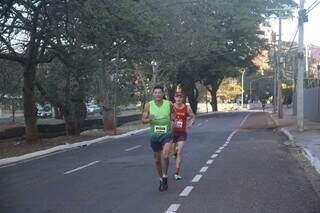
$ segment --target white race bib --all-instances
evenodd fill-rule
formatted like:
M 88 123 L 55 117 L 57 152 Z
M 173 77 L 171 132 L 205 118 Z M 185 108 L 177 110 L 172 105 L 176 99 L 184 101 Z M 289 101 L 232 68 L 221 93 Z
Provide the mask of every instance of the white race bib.
M 182 128 L 183 126 L 183 121 L 176 121 L 175 124 L 175 128 Z
M 167 133 L 167 126 L 163 125 L 155 125 L 154 128 L 154 133 L 161 134 Z

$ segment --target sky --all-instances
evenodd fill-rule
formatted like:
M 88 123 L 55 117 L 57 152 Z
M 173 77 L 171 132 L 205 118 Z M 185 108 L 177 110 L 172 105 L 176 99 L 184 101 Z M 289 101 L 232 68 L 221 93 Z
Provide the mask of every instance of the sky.
M 320 4 L 308 14 L 309 21 L 305 23 L 304 36 L 304 42 L 306 45 L 313 44 L 319 46 L 320 46 Z M 297 28 L 298 22 L 298 13 L 296 10 L 293 18 L 288 18 L 290 19 L 283 20 L 282 29 L 282 40 L 285 41 L 292 41 Z M 272 25 L 272 30 L 278 33 L 278 20 L 274 18 L 271 18 L 270 21 L 271 27 Z M 314 2 L 318 0 L 306 0 L 305 3 L 305 8 L 307 9 Z M 294 41 L 298 41 L 298 33 L 297 35 Z M 296 1 L 299 5 L 299 0 L 295 0 Z

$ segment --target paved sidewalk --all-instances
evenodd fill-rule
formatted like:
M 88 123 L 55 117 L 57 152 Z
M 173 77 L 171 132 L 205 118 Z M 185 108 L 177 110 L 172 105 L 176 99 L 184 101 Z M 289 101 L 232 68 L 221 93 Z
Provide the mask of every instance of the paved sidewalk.
M 305 119 L 305 130 L 302 132 L 298 131 L 296 124 L 296 116 L 294 116 L 292 112 L 292 108 L 288 108 L 284 107 L 284 119 L 278 119 L 276 114 L 272 114 L 271 110 L 269 110 L 271 116 L 275 121 L 278 127 L 288 138 L 288 139 L 293 141 L 296 145 L 301 147 L 304 151 L 306 156 L 317 171 L 320 174 L 320 122 L 313 122 L 309 120 Z

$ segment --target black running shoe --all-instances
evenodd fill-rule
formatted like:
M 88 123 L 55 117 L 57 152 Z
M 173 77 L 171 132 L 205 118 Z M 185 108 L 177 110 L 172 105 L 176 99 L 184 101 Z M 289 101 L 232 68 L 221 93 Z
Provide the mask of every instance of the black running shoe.
M 162 185 L 163 183 L 163 191 L 166 191 L 168 188 L 168 178 L 166 177 L 167 178 L 162 178 L 162 183 L 163 181 Z
M 163 183 L 163 179 L 160 179 L 159 190 L 161 192 L 165 191 L 164 190 L 164 188 L 163 185 L 164 187 Z

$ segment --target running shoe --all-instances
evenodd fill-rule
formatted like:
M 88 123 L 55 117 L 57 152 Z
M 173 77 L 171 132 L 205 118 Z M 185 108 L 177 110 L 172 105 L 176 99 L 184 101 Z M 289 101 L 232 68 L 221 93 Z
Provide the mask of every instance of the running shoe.
M 177 173 L 174 175 L 176 181 L 177 180 L 181 180 L 182 178 L 181 174 Z
M 161 187 L 163 187 L 163 191 L 166 191 L 168 188 L 168 178 L 166 177 L 167 178 L 162 178 L 162 182 L 163 186 Z
M 163 186 L 163 180 L 161 177 L 159 187 L 159 191 L 162 192 L 164 191 L 164 186 L 163 188 L 164 184 Z

